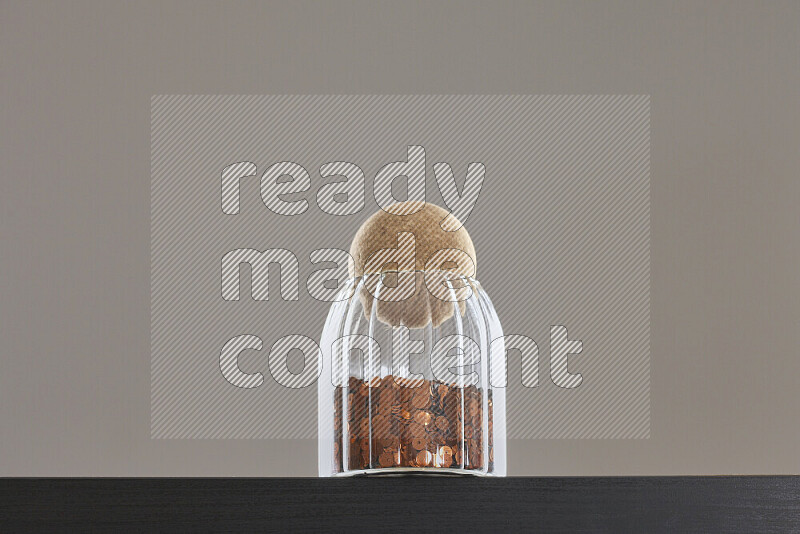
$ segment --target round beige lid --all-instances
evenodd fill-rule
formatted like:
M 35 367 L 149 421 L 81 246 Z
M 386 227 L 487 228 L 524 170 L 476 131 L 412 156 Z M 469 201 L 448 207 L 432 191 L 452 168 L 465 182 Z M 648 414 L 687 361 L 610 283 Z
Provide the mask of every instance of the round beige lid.
M 354 261 L 351 273 L 354 277 L 382 271 L 387 262 L 398 263 L 393 269 L 403 271 L 409 270 L 422 271 L 432 268 L 442 268 L 442 262 L 449 262 L 445 267 L 467 276 L 475 276 L 476 256 L 472 239 L 459 221 L 446 210 L 433 204 L 419 201 L 407 201 L 390 206 L 387 211 L 381 210 L 369 217 L 358 230 L 352 242 L 350 252 Z M 459 228 L 453 232 L 444 229 Z
M 456 291 L 444 289 L 440 286 L 453 276 L 475 277 L 476 257 L 473 242 L 462 224 L 446 210 L 433 204 L 416 201 L 408 201 L 393 205 L 374 214 L 365 221 L 356 234 L 350 252 L 354 262 L 349 266 L 352 277 L 359 277 L 366 274 L 395 273 L 394 280 L 377 292 L 378 277 L 371 277 L 362 284 L 359 296 L 364 308 L 365 315 L 368 319 L 375 305 L 378 320 L 393 326 L 405 325 L 411 328 L 420 328 L 432 323 L 435 328 L 452 316 L 457 307 L 463 316 L 465 304 L 461 297 L 470 295 L 471 282 Z M 447 276 L 438 276 L 446 270 Z

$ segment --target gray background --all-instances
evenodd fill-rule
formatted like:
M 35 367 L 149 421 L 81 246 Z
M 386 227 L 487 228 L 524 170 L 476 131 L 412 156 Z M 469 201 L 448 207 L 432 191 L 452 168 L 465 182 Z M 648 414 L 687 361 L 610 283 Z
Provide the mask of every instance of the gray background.
M 796 3 L 473 3 L 201 3 L 26 3 L 0 2 L 2 189 L 0 193 L 1 276 L 0 475 L 315 475 L 316 440 L 151 440 L 149 436 L 149 108 L 151 94 L 417 93 L 532 94 L 651 94 L 652 277 L 651 436 L 649 440 L 512 440 L 509 445 L 510 474 L 633 474 L 800 473 L 797 387 L 800 362 L 800 240 L 798 236 L 800 94 L 800 4 Z
M 408 143 L 425 147 L 425 201 L 445 206 L 432 166 L 445 160 L 462 186 L 469 162 L 482 162 L 487 170 L 479 198 L 465 225 L 477 251 L 477 277 L 495 305 L 505 334 L 525 335 L 538 343 L 540 386 L 523 388 L 519 354 L 511 353 L 506 397 L 508 438 L 648 438 L 650 429 L 649 374 L 650 338 L 650 103 L 647 95 L 451 96 L 219 96 L 163 95 L 152 98 L 151 145 L 151 436 L 158 438 L 305 438 L 317 436 L 317 386 L 297 390 L 283 387 L 270 375 L 270 348 L 280 337 L 298 333 L 320 342 L 330 304 L 312 299 L 306 284 L 312 269 L 309 252 L 332 246 L 346 251 L 359 226 L 379 208 L 372 191 L 375 174 L 388 162 L 407 159 Z M 288 273 L 271 269 L 269 301 L 252 299 L 252 268 L 240 268 L 240 300 L 226 302 L 221 295 L 221 258 L 230 251 L 245 248 L 260 250 L 279 248 L 293 252 L 299 264 L 298 300 L 286 301 L 280 296 L 278 275 L 290 286 Z M 365 174 L 366 206 L 360 213 L 337 217 L 321 211 L 315 196 L 326 180 L 319 175 L 320 164 L 343 159 L 358 164 Z M 286 160 L 305 166 L 310 176 L 310 191 L 292 196 L 306 198 L 307 211 L 290 217 L 269 211 L 260 196 L 259 181 L 271 164 Z M 263 342 L 262 350 L 245 351 L 238 356 L 238 365 L 247 373 L 263 372 L 268 379 L 257 390 L 234 387 L 220 373 L 220 352 L 226 341 L 240 334 L 257 335 Z M 583 374 L 583 383 L 575 389 L 557 387 L 550 377 L 550 324 L 567 326 L 569 337 L 583 341 L 583 352 L 569 357 L 569 372 Z M 221 211 L 221 172 L 226 166 L 244 160 L 258 165 L 255 176 L 240 179 L 240 212 L 232 216 Z M 304 364 L 297 352 L 289 358 L 290 367 L 299 373 Z M 387 364 L 392 349 L 378 337 Z

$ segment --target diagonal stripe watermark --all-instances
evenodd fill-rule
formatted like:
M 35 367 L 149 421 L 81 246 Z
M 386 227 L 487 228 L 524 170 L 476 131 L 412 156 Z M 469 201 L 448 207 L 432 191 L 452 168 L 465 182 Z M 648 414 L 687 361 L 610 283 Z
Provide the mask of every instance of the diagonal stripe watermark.
M 650 429 L 650 98 L 643 95 L 587 95 L 237 96 L 159 95 L 151 99 L 151 436 L 155 438 L 271 439 L 315 437 L 317 424 L 314 350 L 337 288 L 347 275 L 347 252 L 355 231 L 369 215 L 394 200 L 419 199 L 446 207 L 455 216 L 442 222 L 445 229 L 461 220 L 476 245 L 477 278 L 490 294 L 507 335 L 516 336 L 508 347 L 507 388 L 508 438 L 649 438 Z M 390 179 L 396 170 L 411 175 L 406 185 Z M 306 358 L 291 346 L 293 340 L 306 348 Z M 536 355 L 536 368 L 521 355 Z

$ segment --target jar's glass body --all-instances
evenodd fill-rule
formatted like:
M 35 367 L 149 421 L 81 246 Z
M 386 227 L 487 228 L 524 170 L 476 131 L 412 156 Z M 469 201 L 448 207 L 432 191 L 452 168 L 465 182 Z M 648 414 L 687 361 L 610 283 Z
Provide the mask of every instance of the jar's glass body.
M 479 283 L 472 279 L 461 279 L 469 289 L 450 301 L 420 302 L 405 305 L 383 301 L 379 295 L 385 274 L 368 274 L 350 281 L 330 310 L 321 340 L 323 371 L 318 384 L 319 476 L 342 476 L 358 474 L 462 474 L 506 476 L 506 416 L 505 389 L 491 387 L 491 376 L 505 376 L 505 353 L 502 329 L 491 302 Z M 408 315 L 412 305 L 415 313 L 422 308 L 422 320 Z

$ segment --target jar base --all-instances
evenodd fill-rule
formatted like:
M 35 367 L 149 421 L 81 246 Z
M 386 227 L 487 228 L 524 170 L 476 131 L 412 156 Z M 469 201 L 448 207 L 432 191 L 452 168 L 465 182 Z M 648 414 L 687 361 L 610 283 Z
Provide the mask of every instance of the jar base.
M 337 473 L 332 476 L 337 477 L 366 476 L 376 477 L 379 476 L 385 476 L 389 477 L 396 476 L 441 476 L 458 477 L 462 476 L 485 477 L 491 477 L 500 476 L 480 470 L 451 468 L 418 468 L 399 467 L 395 468 L 377 468 L 371 469 L 353 470 Z

